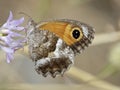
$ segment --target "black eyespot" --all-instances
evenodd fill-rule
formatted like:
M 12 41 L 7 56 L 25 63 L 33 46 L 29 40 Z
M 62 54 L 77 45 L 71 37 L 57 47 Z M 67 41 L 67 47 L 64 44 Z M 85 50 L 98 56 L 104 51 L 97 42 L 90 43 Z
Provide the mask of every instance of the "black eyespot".
M 78 39 L 80 35 L 80 31 L 76 29 L 74 30 L 73 30 L 72 34 L 75 39 Z

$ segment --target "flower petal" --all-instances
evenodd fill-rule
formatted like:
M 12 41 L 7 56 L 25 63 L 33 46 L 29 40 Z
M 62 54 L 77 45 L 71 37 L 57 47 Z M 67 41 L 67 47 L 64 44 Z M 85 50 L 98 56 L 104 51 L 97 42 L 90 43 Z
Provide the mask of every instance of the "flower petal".
M 8 22 L 9 22 L 13 19 L 13 15 L 11 10 L 7 21 Z
M 15 32 L 10 32 L 9 36 L 12 37 L 23 37 L 23 35 Z
M 6 52 L 7 53 L 14 53 L 14 50 L 8 47 L 6 47 L 0 46 L 2 50 Z
M 24 17 L 23 17 L 18 20 L 14 20 L 10 22 L 10 25 L 13 25 L 15 27 L 23 23 L 24 21 Z
M 11 63 L 9 62 L 14 59 L 13 54 L 14 53 L 6 53 L 7 63 Z
M 24 30 L 24 27 L 20 27 L 18 26 L 13 28 L 15 29 L 13 30 L 18 30 L 19 31 Z
M 27 41 L 24 39 L 20 39 L 22 40 L 17 40 L 11 44 L 10 45 L 11 48 L 15 50 L 23 47 L 25 42 Z
M 13 15 L 11 11 L 10 12 L 9 16 L 6 22 L 2 27 L 7 27 L 7 25 L 8 25 L 11 20 L 12 22 L 13 16 Z
M 1 27 L 0 31 L 1 29 L 0 33 L 7 34 L 8 34 L 6 37 L 10 36 L 11 37 L 22 37 L 24 36 L 16 32 L 14 32 L 8 29 L 2 29 Z M 1 37 L 5 37 L 6 36 L 3 36 Z M 23 28 L 24 28 L 24 27 L 23 26 Z
M 24 17 L 21 18 L 17 20 L 12 20 L 13 18 L 12 12 L 11 11 L 9 17 L 7 21 L 2 27 L 2 28 L 6 28 L 12 30 L 12 29 L 15 30 L 21 30 L 25 28 L 21 27 L 18 26 L 24 22 Z
M 11 44 L 12 41 L 13 43 L 13 39 L 9 36 L 5 36 L 7 37 L 0 37 L 0 40 L 5 41 L 3 42 L 7 44 L 7 45 Z

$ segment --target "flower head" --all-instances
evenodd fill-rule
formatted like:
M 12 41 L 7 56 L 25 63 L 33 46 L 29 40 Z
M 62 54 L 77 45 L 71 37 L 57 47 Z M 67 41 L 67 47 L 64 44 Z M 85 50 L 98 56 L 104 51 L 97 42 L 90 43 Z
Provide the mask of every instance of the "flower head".
M 24 27 L 20 26 L 24 21 L 24 18 L 23 17 L 17 20 L 13 20 L 13 15 L 11 11 L 10 10 L 10 14 L 6 22 L 6 23 L 3 24 L 0 28 L 0 47 L 4 52 L 5 50 L 7 62 L 10 63 L 10 61 L 14 59 L 13 54 L 14 56 L 15 51 L 23 47 L 23 45 L 26 41 L 24 37 L 24 35 L 20 34 L 20 31 L 24 31 Z

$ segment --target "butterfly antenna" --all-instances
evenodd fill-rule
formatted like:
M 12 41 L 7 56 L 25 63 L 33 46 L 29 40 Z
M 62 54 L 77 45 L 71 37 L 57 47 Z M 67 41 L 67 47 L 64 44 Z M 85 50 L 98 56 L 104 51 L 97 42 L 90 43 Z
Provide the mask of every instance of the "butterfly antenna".
M 26 16 L 31 19 L 32 19 L 32 17 L 26 13 L 24 12 L 20 12 L 18 13 Z
M 29 17 L 28 22 L 32 22 L 35 23 L 31 16 L 24 12 L 19 12 L 19 14 L 22 14 L 28 17 L 28 19 Z

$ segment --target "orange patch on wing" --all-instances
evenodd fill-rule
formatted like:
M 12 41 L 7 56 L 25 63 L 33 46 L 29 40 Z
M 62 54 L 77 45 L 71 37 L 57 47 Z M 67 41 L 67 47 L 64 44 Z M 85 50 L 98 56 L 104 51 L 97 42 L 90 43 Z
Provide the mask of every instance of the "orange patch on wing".
M 59 37 L 62 39 L 63 39 L 63 37 L 66 26 L 68 23 L 60 22 L 48 22 L 44 24 L 39 27 L 41 31 L 42 30 L 47 30 L 54 33 Z
M 40 30 L 47 30 L 54 33 L 64 41 L 65 41 L 67 45 L 71 45 L 75 43 L 77 41 L 72 37 L 71 36 L 72 25 L 68 23 L 64 22 L 59 22 L 55 21 L 53 22 L 48 22 L 44 23 L 41 25 L 39 27 Z
M 71 37 L 71 33 L 72 27 L 70 24 L 68 24 L 65 29 L 64 36 L 63 35 L 63 40 L 69 45 L 75 44 L 74 43 L 76 40 Z

